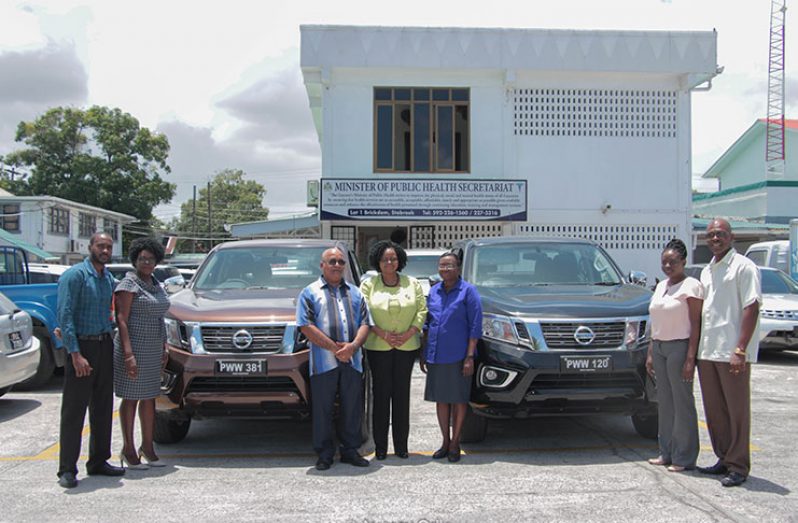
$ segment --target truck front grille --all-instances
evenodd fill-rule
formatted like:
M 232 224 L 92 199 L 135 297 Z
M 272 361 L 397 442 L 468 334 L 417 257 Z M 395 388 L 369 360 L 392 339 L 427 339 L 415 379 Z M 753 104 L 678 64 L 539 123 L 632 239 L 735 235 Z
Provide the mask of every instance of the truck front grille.
M 220 377 L 197 377 L 191 380 L 186 393 L 217 393 L 240 392 L 246 393 L 277 392 L 292 392 L 299 393 L 297 386 L 291 378 L 282 376 L 234 377 L 228 376 Z
M 798 311 L 788 310 L 777 310 L 763 309 L 761 312 L 761 316 L 764 318 L 786 320 L 798 320 Z
M 616 348 L 622 345 L 626 326 L 625 322 L 539 322 L 547 346 L 551 349 L 587 350 L 598 349 Z M 584 345 L 577 343 L 575 336 L 576 330 L 581 327 L 587 327 L 593 332 L 594 337 L 591 343 Z
M 281 350 L 283 337 L 285 330 L 285 325 L 260 325 L 256 326 L 201 326 L 201 333 L 205 351 L 212 353 L 222 352 L 227 353 L 275 353 Z M 234 342 L 234 338 L 241 331 L 246 331 L 252 338 L 251 344 L 245 348 L 239 340 L 239 347 Z M 246 335 L 239 334 L 238 339 L 246 338 Z
M 642 393 L 644 387 L 639 377 L 632 373 L 608 373 L 606 374 L 542 374 L 537 376 L 530 385 L 528 393 L 556 392 L 558 390 L 591 389 L 622 389 Z

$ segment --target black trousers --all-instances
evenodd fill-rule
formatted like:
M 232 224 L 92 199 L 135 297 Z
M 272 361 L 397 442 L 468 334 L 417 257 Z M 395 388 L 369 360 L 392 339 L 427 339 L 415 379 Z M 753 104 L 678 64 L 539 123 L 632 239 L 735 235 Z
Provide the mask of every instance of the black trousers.
M 65 370 L 61 409 L 60 436 L 59 477 L 65 472 L 77 473 L 77 464 L 80 454 L 83 429 L 87 408 L 89 412 L 90 430 L 89 459 L 86 465 L 87 470 L 94 470 L 111 458 L 111 445 L 113 406 L 113 344 L 111 338 L 100 341 L 79 341 L 80 353 L 87 359 L 92 368 L 90 376 L 78 378 L 72 364 L 71 357 L 67 357 Z
M 351 457 L 356 453 L 362 442 L 361 427 L 363 412 L 363 380 L 362 373 L 356 370 L 349 364 L 339 362 L 338 368 L 310 377 L 312 407 L 313 443 L 315 451 L 321 459 L 332 463 L 335 453 L 335 434 L 334 423 L 336 393 L 339 399 L 338 424 L 338 436 L 340 440 L 340 453 L 342 457 Z
M 408 452 L 410 394 L 411 376 L 413 367 L 419 350 L 405 351 L 393 349 L 389 351 L 379 351 L 371 350 L 367 351 L 367 359 L 372 375 L 373 409 L 373 429 L 376 452 L 387 453 L 389 423 L 392 429 L 394 452 Z

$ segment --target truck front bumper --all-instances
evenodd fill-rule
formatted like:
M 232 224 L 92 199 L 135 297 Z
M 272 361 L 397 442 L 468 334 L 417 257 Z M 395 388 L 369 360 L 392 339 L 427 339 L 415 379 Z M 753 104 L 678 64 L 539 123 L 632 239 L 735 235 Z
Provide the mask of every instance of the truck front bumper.
M 500 418 L 566 414 L 613 413 L 631 414 L 655 409 L 653 386 L 646 377 L 645 367 L 646 347 L 642 343 L 630 350 L 554 351 L 535 351 L 483 339 L 472 394 L 472 408 L 486 416 Z

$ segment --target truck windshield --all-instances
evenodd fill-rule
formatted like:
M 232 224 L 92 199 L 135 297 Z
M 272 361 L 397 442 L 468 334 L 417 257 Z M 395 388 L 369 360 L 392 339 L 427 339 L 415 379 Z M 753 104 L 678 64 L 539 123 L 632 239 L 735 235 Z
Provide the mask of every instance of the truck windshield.
M 761 282 L 762 292 L 766 294 L 798 294 L 798 284 L 782 272 L 773 270 L 761 270 Z
M 438 268 L 439 254 L 416 254 L 408 253 L 407 264 L 402 273 L 417 278 L 430 278 L 430 276 L 438 274 Z
M 194 278 L 194 289 L 199 290 L 290 288 L 302 289 L 320 276 L 320 260 L 324 247 L 287 247 L 263 247 L 222 249 L 211 254 L 211 257 Z
M 550 242 L 532 242 L 501 245 L 477 246 L 470 269 L 472 284 L 488 287 L 504 287 L 548 285 L 617 285 L 622 282 L 621 277 L 612 263 L 602 251 L 592 244 Z

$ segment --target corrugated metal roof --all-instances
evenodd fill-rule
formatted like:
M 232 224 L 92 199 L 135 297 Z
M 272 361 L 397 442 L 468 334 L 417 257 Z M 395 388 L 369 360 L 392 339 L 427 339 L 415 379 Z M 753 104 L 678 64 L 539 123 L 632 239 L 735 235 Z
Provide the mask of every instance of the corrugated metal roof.
M 47 252 L 40 248 L 23 241 L 18 237 L 11 233 L 0 228 L 0 242 L 6 242 L 11 245 L 17 247 L 45 260 L 59 259 L 59 257 Z

